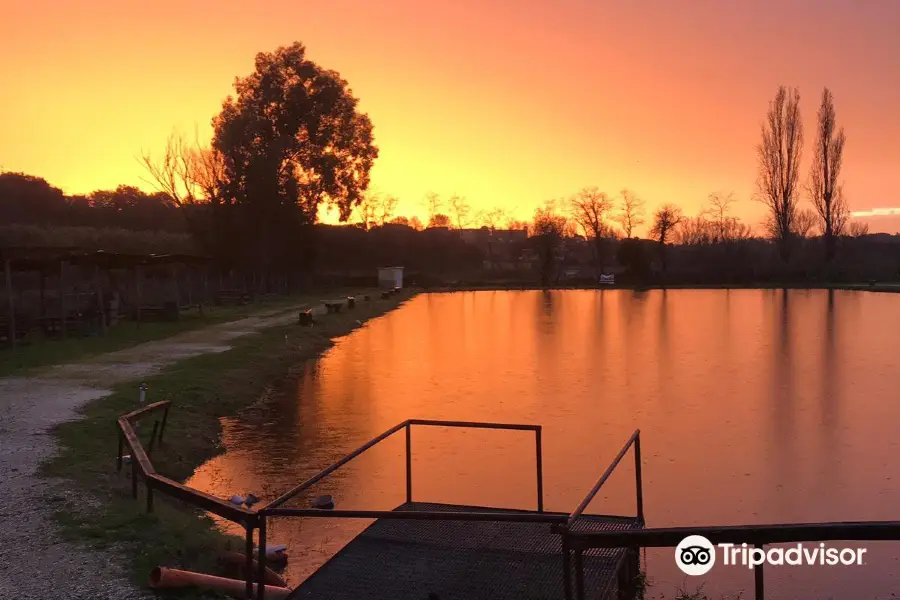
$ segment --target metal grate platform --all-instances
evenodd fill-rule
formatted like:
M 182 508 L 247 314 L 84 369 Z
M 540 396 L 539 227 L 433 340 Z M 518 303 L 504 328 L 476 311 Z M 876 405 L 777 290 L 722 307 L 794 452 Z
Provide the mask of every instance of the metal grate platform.
M 432 592 L 440 600 L 564 600 L 561 536 L 552 532 L 549 523 L 379 519 L 348 544 L 290 594 L 289 599 L 344 600 L 427 600 Z M 601 598 L 605 592 L 614 588 L 617 570 L 625 551 L 616 549 L 595 549 L 584 555 L 585 588 L 587 598 Z M 631 530 L 642 527 L 637 518 L 583 515 L 573 529 L 582 532 Z M 409 502 L 394 510 L 425 511 L 494 512 L 536 514 L 532 511 L 513 511 L 470 506 Z

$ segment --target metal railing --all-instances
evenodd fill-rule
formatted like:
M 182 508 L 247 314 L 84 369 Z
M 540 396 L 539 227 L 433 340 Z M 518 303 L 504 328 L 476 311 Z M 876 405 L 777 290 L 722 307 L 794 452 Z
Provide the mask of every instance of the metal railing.
M 437 420 L 409 419 L 387 430 L 328 467 L 258 510 L 259 526 L 258 547 L 266 548 L 266 519 L 271 516 L 300 517 L 437 520 L 511 522 L 533 522 L 564 525 L 567 515 L 544 513 L 543 489 L 542 429 L 540 425 Z M 371 448 L 402 430 L 405 430 L 406 502 L 413 502 L 412 486 L 412 426 L 421 426 L 502 430 L 533 431 L 535 436 L 536 490 L 537 512 L 420 511 L 402 510 L 351 510 L 304 508 L 284 508 L 284 504 Z M 261 550 L 257 564 L 259 578 L 265 571 L 265 552 Z M 257 600 L 264 600 L 264 589 L 261 585 L 257 589 Z
M 388 519 L 487 521 L 504 522 L 535 522 L 560 525 L 565 525 L 568 515 L 545 513 L 543 505 L 542 429 L 539 425 L 411 419 L 394 426 L 304 482 L 258 510 L 245 509 L 157 474 L 150 459 L 155 444 L 161 444 L 171 402 L 165 401 L 151 404 L 118 418 L 119 437 L 118 470 L 123 468 L 123 451 L 126 444 L 131 452 L 133 498 L 138 499 L 138 479 L 143 479 L 146 487 L 148 513 L 153 511 L 153 493 L 157 491 L 241 525 L 245 528 L 245 551 L 246 597 L 264 600 L 266 586 L 254 584 L 253 531 L 258 529 L 258 558 L 256 562 L 256 582 L 263 582 L 266 569 L 266 532 L 267 518 L 276 516 Z M 472 512 L 351 510 L 282 507 L 285 503 L 374 446 L 401 430 L 405 430 L 406 501 L 412 503 L 412 426 L 532 431 L 535 435 L 537 512 Z M 164 412 L 161 420 L 155 421 L 146 451 L 143 446 L 134 425 L 143 418 L 160 411 Z
M 146 489 L 146 512 L 153 512 L 154 504 L 154 491 L 158 491 L 195 507 L 217 515 L 227 520 L 244 526 L 246 531 L 245 540 L 247 584 L 246 597 L 251 598 L 253 594 L 253 531 L 257 526 L 259 519 L 256 513 L 181 484 L 156 473 L 150 458 L 155 446 L 163 443 L 163 436 L 171 404 L 169 401 L 161 401 L 146 406 L 117 418 L 118 436 L 118 447 L 117 470 L 121 472 L 124 462 L 123 448 L 127 445 L 131 453 L 132 496 L 138 499 L 138 478 L 143 479 Z M 162 410 L 162 419 L 154 421 L 154 423 L 146 451 L 134 426 L 142 419 Z M 264 585 L 258 585 L 257 589 L 263 589 Z
M 562 555 L 564 578 L 564 595 L 567 600 L 573 599 L 572 578 L 572 561 L 574 553 L 574 577 L 575 583 L 574 596 L 580 600 L 584 597 L 583 551 L 574 551 L 572 544 L 572 528 L 627 454 L 630 449 L 634 448 L 636 516 L 639 526 L 643 527 L 644 522 L 641 451 L 640 442 L 640 430 L 636 429 L 607 468 L 581 502 L 569 516 L 564 524 L 555 526 L 556 530 L 562 537 Z M 628 564 L 618 564 L 616 568 L 617 573 L 628 572 L 631 578 L 630 572 L 637 568 L 631 564 L 636 553 L 623 558 Z
M 569 545 L 578 557 L 586 550 L 594 548 L 676 547 L 686 536 L 697 535 L 705 537 L 713 544 L 747 544 L 763 550 L 766 544 L 831 541 L 900 541 L 900 521 L 880 521 L 876 522 L 845 522 L 705 527 L 680 527 L 645 529 L 626 531 L 569 533 Z M 764 600 L 764 567 L 760 564 L 754 567 L 755 600 Z

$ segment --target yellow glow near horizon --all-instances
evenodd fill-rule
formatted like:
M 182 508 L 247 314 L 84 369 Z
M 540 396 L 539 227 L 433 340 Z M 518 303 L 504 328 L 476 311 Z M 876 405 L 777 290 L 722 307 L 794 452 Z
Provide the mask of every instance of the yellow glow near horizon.
M 810 158 L 815 112 L 823 85 L 834 91 L 838 118 L 848 135 L 844 174 L 851 208 L 892 204 L 900 190 L 900 147 L 895 143 L 900 82 L 891 76 L 900 66 L 900 42 L 890 26 L 900 18 L 900 5 L 863 6 L 830 0 L 814 13 L 790 4 L 776 15 L 761 7 L 699 0 L 688 5 L 652 0 L 636 4 L 529 0 L 466 0 L 439 4 L 405 0 L 383 3 L 348 0 L 328 5 L 276 0 L 252 5 L 230 0 L 209 4 L 166 0 L 140 5 L 102 0 L 83 3 L 14 0 L 4 8 L 7 27 L 0 41 L 4 62 L 4 94 L 0 95 L 0 168 L 41 176 L 72 194 L 125 184 L 148 188 L 136 157 L 143 149 L 160 152 L 173 128 L 208 139 L 211 121 L 235 78 L 251 72 L 255 53 L 299 40 L 307 45 L 309 58 L 344 75 L 373 122 L 380 156 L 372 173 L 373 188 L 399 197 L 398 214 L 425 216 L 422 200 L 428 191 L 466 196 L 476 210 L 498 206 L 519 218 L 529 218 L 538 204 L 594 184 L 614 196 L 625 186 L 638 192 L 650 209 L 665 202 L 679 203 L 689 215 L 698 211 L 711 191 L 735 191 L 737 212 L 751 223 L 759 221 L 764 209 L 752 200 L 759 124 L 779 83 L 801 88 Z M 827 46 L 836 37 L 845 41 L 837 59 Z

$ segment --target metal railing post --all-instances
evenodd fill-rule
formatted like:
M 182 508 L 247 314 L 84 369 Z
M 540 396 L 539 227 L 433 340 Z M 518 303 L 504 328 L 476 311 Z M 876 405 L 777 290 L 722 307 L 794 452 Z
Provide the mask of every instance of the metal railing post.
M 412 456 L 411 447 L 411 424 L 407 423 L 406 428 L 406 437 L 405 441 L 406 453 L 406 502 L 408 503 L 412 502 L 412 471 L 411 454 Z
M 258 538 L 260 551 L 257 560 L 257 600 L 264 600 L 265 596 L 266 566 L 266 546 L 267 542 L 266 537 L 266 515 L 263 514 L 259 516 L 259 529 Z
M 543 497 L 543 476 L 542 453 L 542 431 L 539 426 L 535 431 L 536 448 L 537 502 L 537 508 L 538 512 L 543 512 L 544 508 Z
M 585 596 L 584 581 L 583 550 L 579 548 L 575 552 L 575 595 L 577 600 L 584 600 Z
M 643 493 L 642 488 L 642 465 L 640 439 L 640 434 L 638 431 L 634 444 L 635 469 L 636 485 L 636 498 L 637 516 L 643 526 L 644 520 Z
M 171 404 L 167 404 L 164 409 L 163 413 L 162 422 L 159 430 L 158 439 L 161 446 L 163 442 L 163 436 L 167 422 L 169 411 Z
M 570 560 L 570 547 L 568 537 L 568 527 L 562 526 L 560 532 L 562 537 L 561 541 L 562 549 L 562 559 L 563 581 L 564 596 L 565 600 L 573 600 L 572 595 L 572 582 Z
M 118 444 L 117 467 L 117 472 L 121 472 L 123 464 L 124 440 L 124 435 L 120 428 L 117 425 L 118 439 Z
M 765 593 L 764 592 L 764 578 L 763 565 L 759 564 L 754 566 L 755 600 L 764 600 Z M 755 547 L 764 551 L 764 544 L 756 544 Z
M 138 467 L 136 457 L 133 456 L 131 461 L 132 467 L 132 495 L 135 500 L 138 498 L 138 486 L 137 482 L 138 474 Z
M 147 451 L 148 456 L 152 456 L 158 431 L 159 429 L 160 423 L 157 419 L 154 423 L 149 442 L 148 446 Z
M 249 522 L 245 524 L 245 573 L 246 581 L 245 598 L 249 599 L 253 598 L 253 525 Z M 265 553 L 264 549 L 260 549 L 260 554 Z

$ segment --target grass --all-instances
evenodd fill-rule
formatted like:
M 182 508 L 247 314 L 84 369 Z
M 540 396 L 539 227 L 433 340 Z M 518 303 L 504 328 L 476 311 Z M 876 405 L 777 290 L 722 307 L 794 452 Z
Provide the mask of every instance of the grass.
M 137 381 L 116 386 L 112 395 L 86 405 L 81 419 L 61 425 L 55 431 L 61 451 L 43 467 L 46 475 L 67 478 L 69 488 L 89 499 L 87 503 L 58 495 L 57 519 L 66 537 L 99 548 L 115 547 L 127 557 L 132 580 L 144 585 L 153 566 L 163 566 L 214 573 L 213 556 L 221 549 L 243 550 L 243 542 L 218 531 L 209 517 L 156 493 L 154 514 L 144 513 L 143 485 L 139 500 L 132 500 L 127 468 L 120 475 L 115 468 L 116 432 L 114 425 L 116 417 L 135 408 Z M 173 404 L 165 434 L 165 444 L 157 448 L 153 458 L 157 471 L 171 478 L 184 482 L 199 465 L 223 450 L 219 441 L 221 417 L 234 415 L 288 381 L 292 369 L 332 345 L 332 339 L 350 333 L 361 322 L 390 310 L 409 295 L 403 295 L 385 300 L 357 301 L 356 310 L 320 316 L 314 327 L 289 326 L 272 328 L 236 340 L 232 351 L 193 357 L 175 364 L 157 376 L 145 379 L 151 391 L 147 401 L 171 400 Z
M 163 339 L 180 333 L 246 317 L 267 309 L 274 310 L 309 301 L 314 302 L 320 299 L 319 295 L 304 294 L 269 299 L 243 306 L 204 307 L 204 316 L 195 310 L 181 315 L 178 322 L 144 322 L 138 327 L 136 323 L 126 321 L 109 328 L 105 336 L 56 340 L 37 337 L 14 350 L 8 348 L 0 350 L 0 376 L 26 375 L 44 367 L 74 362 L 102 354 L 128 348 L 145 342 Z

